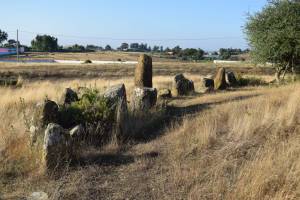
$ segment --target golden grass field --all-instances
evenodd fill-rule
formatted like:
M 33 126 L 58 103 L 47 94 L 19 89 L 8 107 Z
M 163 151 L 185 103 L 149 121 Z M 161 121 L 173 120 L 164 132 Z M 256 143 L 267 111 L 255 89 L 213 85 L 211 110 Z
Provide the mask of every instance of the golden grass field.
M 44 80 L 25 81 L 21 88 L 0 88 L 0 199 L 19 199 L 27 196 L 35 191 L 45 191 L 51 199 L 223 199 L 300 199 L 300 99 L 299 83 L 280 86 L 263 86 L 238 88 L 211 94 L 202 94 L 201 78 L 208 73 L 194 73 L 187 70 L 186 76 L 194 81 L 197 94 L 193 96 L 172 99 L 168 104 L 180 112 L 184 111 L 185 115 L 172 118 L 171 122 L 162 128 L 153 129 L 158 136 L 145 141 L 131 141 L 119 146 L 114 140 L 103 149 L 90 148 L 84 151 L 82 155 L 87 161 L 66 169 L 60 177 L 48 177 L 42 174 L 40 165 L 41 153 L 38 149 L 30 146 L 29 137 L 24 121 L 33 111 L 35 104 L 44 99 L 46 95 L 51 99 L 58 100 L 64 88 L 69 87 L 88 86 L 97 88 L 101 91 L 110 86 L 119 83 L 125 83 L 129 99 L 133 84 L 133 79 L 130 75 L 120 76 L 113 79 L 102 76 L 97 78 Z M 156 73 L 154 77 L 154 88 L 171 88 L 173 75 L 163 75 Z M 184 64 L 179 63 L 173 67 L 185 71 Z M 261 77 L 268 81 L 272 79 L 267 73 Z M 2 70 L 17 67 L 15 66 L 1 66 Z M 31 70 L 39 70 L 39 66 L 35 66 Z M 172 70 L 169 64 L 165 70 Z

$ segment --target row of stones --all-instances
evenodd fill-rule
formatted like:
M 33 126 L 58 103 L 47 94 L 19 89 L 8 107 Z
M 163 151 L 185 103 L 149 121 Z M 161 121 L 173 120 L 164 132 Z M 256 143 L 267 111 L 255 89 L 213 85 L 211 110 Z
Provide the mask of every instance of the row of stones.
M 77 125 L 69 131 L 65 130 L 58 122 L 57 117 L 59 105 L 55 102 L 48 99 L 44 104 L 43 108 L 42 117 L 43 126 L 48 126 L 45 130 L 44 145 L 44 159 L 47 169 L 52 169 L 77 156 L 78 145 L 84 136 L 85 131 L 83 125 Z M 146 55 L 142 55 L 135 70 L 135 87 L 133 91 L 131 102 L 133 111 L 143 111 L 148 110 L 155 106 L 157 101 L 157 97 L 164 98 L 171 98 L 172 94 L 176 96 L 188 95 L 193 94 L 195 90 L 193 81 L 186 78 L 181 74 L 176 75 L 174 79 L 172 92 L 168 89 L 160 90 L 158 94 L 157 90 L 153 88 L 152 77 L 152 58 Z M 126 122 L 126 117 L 128 113 L 127 102 L 126 89 L 124 84 L 120 84 L 109 88 L 102 96 L 107 99 L 115 114 L 115 125 L 114 129 L 117 130 L 118 134 L 123 134 L 123 130 Z M 233 79 L 230 73 L 225 73 L 225 69 L 221 68 L 218 72 L 215 79 L 204 79 L 204 84 L 210 91 L 212 88 L 219 89 L 224 89 L 229 85 L 227 82 L 231 84 L 236 80 L 233 73 Z M 65 106 L 79 100 L 77 93 L 68 87 L 63 94 L 62 102 Z M 36 130 L 35 126 L 32 130 Z

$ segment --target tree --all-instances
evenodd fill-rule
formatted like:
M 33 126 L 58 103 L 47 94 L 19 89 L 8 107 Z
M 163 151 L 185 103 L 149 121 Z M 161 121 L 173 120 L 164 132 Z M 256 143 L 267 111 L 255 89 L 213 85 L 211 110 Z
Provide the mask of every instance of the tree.
M 180 55 L 184 60 L 188 60 L 186 59 L 193 60 L 201 60 L 203 57 L 204 53 L 205 52 L 201 49 L 188 48 L 183 50 L 182 51 Z
M 271 62 L 276 68 L 276 80 L 279 81 L 284 78 L 287 71 L 295 72 L 296 62 L 299 61 L 300 55 L 300 0 L 270 0 L 266 7 L 260 12 L 253 15 L 249 15 L 245 28 L 245 32 L 251 48 L 251 55 L 254 60 L 259 63 Z
M 110 45 L 106 45 L 105 50 L 107 51 L 111 51 L 112 49 Z
M 8 34 L 0 29 L 0 44 L 2 44 L 2 42 L 6 41 L 8 37 Z
M 152 49 L 153 52 L 159 52 L 160 51 L 160 47 L 155 45 L 154 45 Z
M 129 49 L 129 47 L 128 43 L 122 43 L 120 47 L 120 50 L 124 51 Z
M 17 46 L 17 41 L 13 39 L 9 39 L 5 45 L 4 43 L 4 47 L 9 48 L 15 48 Z M 19 47 L 20 45 L 20 43 L 18 43 Z
M 139 44 L 137 43 L 131 43 L 130 45 L 130 49 L 135 50 L 137 50 L 139 48 Z
M 70 51 L 77 52 L 84 52 L 85 51 L 85 47 L 81 45 L 76 44 L 70 47 L 68 47 L 69 52 Z
M 49 35 L 37 35 L 35 39 L 31 42 L 32 49 L 36 51 L 41 51 L 50 52 L 57 51 L 58 49 L 58 42 L 57 38 L 53 37 Z
M 181 53 L 182 49 L 180 46 L 175 46 L 172 50 L 174 54 L 179 55 Z

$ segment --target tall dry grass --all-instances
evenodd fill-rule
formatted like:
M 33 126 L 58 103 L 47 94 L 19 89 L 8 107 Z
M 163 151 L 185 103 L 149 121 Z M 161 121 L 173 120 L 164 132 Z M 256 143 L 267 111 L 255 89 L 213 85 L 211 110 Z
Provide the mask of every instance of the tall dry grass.
M 176 126 L 170 130 L 163 142 L 168 144 L 166 156 L 167 165 L 171 167 L 170 172 L 174 186 L 184 196 L 189 199 L 300 199 L 300 109 L 299 98 L 299 84 L 281 88 L 263 89 L 259 96 L 247 99 L 236 100 L 231 102 L 211 107 L 196 117 L 187 117 L 180 126 Z M 203 98 L 199 102 L 211 101 L 212 98 L 219 102 L 217 97 L 222 94 L 219 94 Z M 257 95 L 256 91 L 249 94 Z
M 88 198 L 95 198 L 88 192 L 99 193 L 108 190 L 107 199 L 112 195 L 119 198 L 124 198 L 131 194 L 145 194 L 162 199 L 300 199 L 300 126 L 299 83 L 287 86 L 275 88 L 259 87 L 228 92 L 196 96 L 192 98 L 178 99 L 174 100 L 172 104 L 178 107 L 189 107 L 198 106 L 198 112 L 187 116 L 178 121 L 174 121 L 172 125 L 163 132 L 164 136 L 147 143 L 142 143 L 133 147 L 128 154 L 133 156 L 146 154 L 150 152 L 158 152 L 158 158 L 135 158 L 136 162 L 120 167 L 113 167 L 113 177 L 102 173 L 101 168 L 95 165 L 82 168 L 59 180 L 65 184 L 57 191 L 58 186 L 56 181 L 43 181 L 40 187 L 52 191 L 58 192 L 63 196 Z M 40 152 L 30 147 L 23 116 L 25 106 L 25 115 L 30 115 L 35 104 L 43 99 L 46 95 L 53 100 L 58 100 L 62 91 L 66 87 L 89 86 L 95 87 L 102 91 L 108 86 L 123 82 L 125 83 L 129 94 L 133 86 L 132 80 L 128 79 L 116 80 L 107 80 L 48 82 L 30 83 L 19 89 L 0 88 L 0 111 L 0 134 L 2 145 L 0 149 L 2 157 L 0 168 L 0 193 L 10 191 L 15 183 L 8 184 L 10 177 L 25 177 L 38 175 L 39 167 Z M 154 77 L 154 87 L 170 87 L 172 81 L 171 77 Z M 107 180 L 117 183 L 112 185 L 100 184 L 96 180 Z M 200 85 L 200 76 L 188 76 L 196 81 L 196 86 Z M 153 188 L 150 192 L 148 187 L 138 187 L 149 184 Z M 24 104 L 20 103 L 19 97 L 24 98 Z M 117 148 L 113 145 L 112 149 Z

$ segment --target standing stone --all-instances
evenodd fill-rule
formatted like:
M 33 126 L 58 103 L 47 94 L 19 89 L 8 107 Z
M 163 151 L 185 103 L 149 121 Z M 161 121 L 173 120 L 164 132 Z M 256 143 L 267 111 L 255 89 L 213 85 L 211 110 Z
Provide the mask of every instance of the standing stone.
M 119 136 L 125 134 L 126 130 L 126 120 L 128 115 L 127 98 L 126 93 L 126 89 L 124 84 L 120 84 L 110 88 L 104 93 L 104 97 L 108 100 L 109 105 L 111 108 L 115 113 L 115 130 L 117 135 Z
M 44 143 L 43 147 L 44 151 L 44 159 L 46 170 L 53 170 L 62 166 L 71 159 L 71 141 L 70 137 L 60 125 L 52 123 L 50 123 L 47 127 L 45 131 Z
M 122 108 L 125 112 L 125 109 L 127 112 L 127 104 L 126 89 L 124 84 L 120 84 L 111 87 L 105 91 L 104 96 L 108 101 L 110 105 L 111 106 L 115 109 L 118 105 L 119 104 L 121 104 Z
M 155 106 L 157 99 L 157 90 L 154 88 L 135 88 L 133 92 L 132 99 L 132 105 L 134 110 L 148 110 L 154 106 Z
M 214 80 L 214 84 L 215 90 L 225 90 L 227 88 L 226 77 L 225 78 L 226 74 L 225 76 L 226 73 L 225 68 L 220 68 L 218 71 Z
M 50 123 L 56 123 L 58 120 L 59 113 L 58 112 L 59 108 L 56 102 L 49 100 L 45 100 L 44 105 L 43 103 L 42 116 L 42 124 L 43 126 L 47 126 Z
M 70 88 L 66 88 L 63 93 L 61 99 L 63 104 L 68 104 L 68 105 L 79 100 L 78 97 L 77 93 Z
M 195 92 L 194 85 L 193 81 L 189 80 L 190 79 L 185 78 L 183 74 L 179 74 L 175 76 L 173 84 L 173 92 L 175 96 L 181 96 L 193 94 Z
M 226 81 L 228 85 L 232 87 L 237 85 L 237 80 L 235 74 L 232 72 L 227 72 L 226 75 Z
M 143 88 L 144 87 L 152 88 L 152 58 L 149 56 L 145 54 L 144 54 L 140 56 L 138 60 L 138 64 L 135 70 L 135 86 Z
M 214 80 L 209 78 L 203 78 L 203 85 L 205 88 L 205 92 L 212 92 L 214 89 Z

